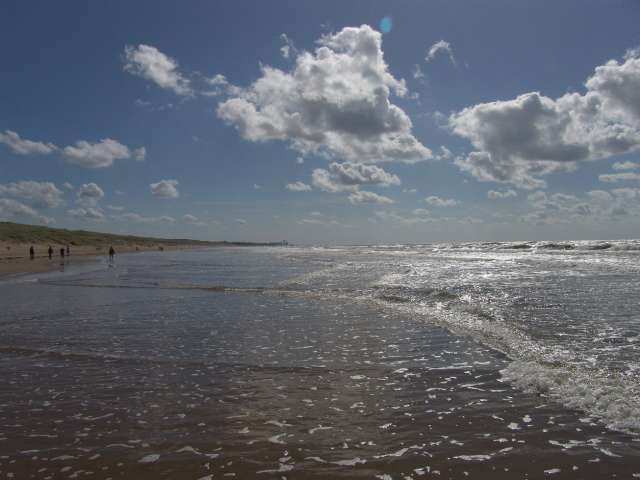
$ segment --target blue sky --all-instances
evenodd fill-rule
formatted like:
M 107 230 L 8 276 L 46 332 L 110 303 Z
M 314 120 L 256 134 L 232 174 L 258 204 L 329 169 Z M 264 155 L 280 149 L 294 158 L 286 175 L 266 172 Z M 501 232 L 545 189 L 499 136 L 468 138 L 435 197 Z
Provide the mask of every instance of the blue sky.
M 4 66 L 0 80 L 0 219 L 106 231 L 227 240 L 287 240 L 300 243 L 355 243 L 640 237 L 640 5 L 635 1 L 446 1 L 418 2 L 362 1 L 278 2 L 53 2 L 5 1 L 0 7 L 0 47 Z M 381 33 L 381 20 L 390 18 L 391 30 Z

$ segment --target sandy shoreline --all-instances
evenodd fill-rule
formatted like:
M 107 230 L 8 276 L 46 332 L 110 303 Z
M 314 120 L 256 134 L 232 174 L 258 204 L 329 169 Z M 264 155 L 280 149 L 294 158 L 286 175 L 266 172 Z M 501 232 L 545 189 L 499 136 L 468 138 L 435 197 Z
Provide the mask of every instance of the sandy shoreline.
M 54 251 L 51 259 L 48 258 L 48 244 L 33 244 L 35 252 L 35 257 L 32 261 L 29 256 L 30 244 L 6 242 L 0 241 L 0 278 L 10 276 L 25 274 L 50 272 L 60 269 L 62 261 L 59 250 L 67 246 L 50 244 Z M 64 261 L 66 265 L 96 261 L 101 258 L 107 258 L 109 246 L 101 245 L 86 245 L 84 246 L 70 246 L 70 256 L 65 255 Z M 150 245 L 142 245 L 128 244 L 126 245 L 113 245 L 117 254 L 148 251 L 169 250 L 178 250 L 203 248 L 203 245 L 187 245 L 175 246 L 158 244 Z

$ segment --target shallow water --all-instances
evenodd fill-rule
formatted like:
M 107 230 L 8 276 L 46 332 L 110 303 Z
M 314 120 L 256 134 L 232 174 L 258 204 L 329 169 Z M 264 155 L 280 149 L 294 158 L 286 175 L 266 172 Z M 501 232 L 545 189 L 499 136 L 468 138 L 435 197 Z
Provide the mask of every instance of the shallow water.
M 202 478 L 467 478 L 599 478 L 640 473 L 637 340 L 640 336 L 637 310 L 639 258 L 634 242 L 580 243 L 571 246 L 539 244 L 479 244 L 333 248 L 223 249 L 121 255 L 114 267 L 1 282 L 3 311 L 0 321 L 0 478 Z

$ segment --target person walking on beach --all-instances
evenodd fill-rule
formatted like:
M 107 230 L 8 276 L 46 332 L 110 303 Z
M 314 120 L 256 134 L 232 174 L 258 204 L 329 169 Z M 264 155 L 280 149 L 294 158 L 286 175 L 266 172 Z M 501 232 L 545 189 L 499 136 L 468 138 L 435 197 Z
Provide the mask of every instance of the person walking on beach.
M 109 259 L 110 263 L 113 263 L 115 252 L 115 251 L 113 247 L 114 246 L 110 246 L 109 251 Z
M 66 247 L 66 255 L 69 256 L 70 256 L 70 248 L 68 244 Z
M 52 258 L 53 253 L 53 249 L 50 244 L 48 248 L 48 255 L 50 261 Z
M 29 250 L 30 260 L 34 260 L 35 256 L 35 251 L 33 245 L 32 245 Z
M 65 249 L 64 248 L 60 248 L 60 264 L 63 265 L 64 265 L 65 251 Z

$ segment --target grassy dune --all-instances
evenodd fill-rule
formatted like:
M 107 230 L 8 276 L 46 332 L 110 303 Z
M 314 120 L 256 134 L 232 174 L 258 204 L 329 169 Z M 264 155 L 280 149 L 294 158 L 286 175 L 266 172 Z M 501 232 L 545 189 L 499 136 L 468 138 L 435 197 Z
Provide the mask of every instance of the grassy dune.
M 10 222 L 0 222 L 0 241 L 18 244 L 50 244 L 80 246 L 131 245 L 137 245 L 143 247 L 155 246 L 160 244 L 164 246 L 221 245 L 229 242 L 212 242 L 187 239 L 172 239 L 113 234 L 81 230 L 72 230 L 14 223 Z
M 272 243 L 233 242 L 223 241 L 206 241 L 190 239 L 163 238 L 128 235 L 122 235 L 82 230 L 72 230 L 6 222 L 0 222 L 0 242 L 16 244 L 47 244 L 81 246 L 130 245 L 134 245 L 147 248 L 157 246 L 177 247 L 184 246 L 238 246 L 281 245 L 280 242 Z

